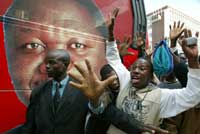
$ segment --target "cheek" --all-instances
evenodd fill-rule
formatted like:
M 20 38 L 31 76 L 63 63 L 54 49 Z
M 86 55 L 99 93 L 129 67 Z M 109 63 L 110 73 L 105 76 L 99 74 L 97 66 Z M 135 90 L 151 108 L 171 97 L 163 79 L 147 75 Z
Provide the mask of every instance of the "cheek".
M 39 68 L 40 66 L 43 62 L 43 56 L 40 55 L 36 56 L 30 56 L 19 54 L 16 55 L 12 55 L 14 56 L 7 60 L 9 60 L 9 71 L 12 79 L 15 85 L 15 86 L 26 89 L 30 89 L 30 82 L 32 79 L 34 77 L 39 74 L 40 70 Z
M 148 82 L 149 81 L 150 81 L 152 77 L 151 76 L 151 75 L 146 73 L 142 76 L 144 77 L 144 81 Z

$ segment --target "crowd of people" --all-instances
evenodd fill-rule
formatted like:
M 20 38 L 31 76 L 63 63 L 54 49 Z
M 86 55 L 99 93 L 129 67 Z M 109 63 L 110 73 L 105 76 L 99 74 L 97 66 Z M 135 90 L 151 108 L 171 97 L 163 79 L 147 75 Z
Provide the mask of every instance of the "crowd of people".
M 71 0 L 62 0 L 58 1 L 52 0 L 15 0 L 5 14 L 4 19 L 5 43 L 9 72 L 13 81 L 16 92 L 20 100 L 28 106 L 25 123 L 4 133 L 11 134 L 64 134 L 68 133 L 73 134 L 122 134 L 126 133 L 131 134 L 141 134 L 158 133 L 167 134 L 171 133 L 176 134 L 196 134 L 200 133 L 200 127 L 197 118 L 200 118 L 199 108 L 200 98 L 200 65 L 198 51 L 197 42 L 191 43 L 187 40 L 193 36 L 189 29 L 184 28 L 184 23 L 176 22 L 171 26 L 169 35 L 170 43 L 168 44 L 163 40 L 157 44 L 155 51 L 151 52 L 145 47 L 144 33 L 137 32 L 135 41 L 126 36 L 122 42 L 116 40 L 114 34 L 115 21 L 121 9 L 115 7 L 110 16 L 109 20 L 106 24 L 101 13 L 93 1 Z M 137 59 L 128 69 L 123 64 L 123 56 L 128 55 L 135 55 L 127 50 L 134 41 L 139 52 Z M 175 49 L 178 41 L 184 53 L 185 59 L 183 60 Z M 57 10 L 49 14 L 46 9 L 52 9 L 56 7 Z M 20 92 L 19 89 L 22 89 L 27 92 Z M 193 126 L 191 122 L 196 122 Z M 195 37 L 198 38 L 198 32 Z M 26 13 L 26 15 L 20 15 Z

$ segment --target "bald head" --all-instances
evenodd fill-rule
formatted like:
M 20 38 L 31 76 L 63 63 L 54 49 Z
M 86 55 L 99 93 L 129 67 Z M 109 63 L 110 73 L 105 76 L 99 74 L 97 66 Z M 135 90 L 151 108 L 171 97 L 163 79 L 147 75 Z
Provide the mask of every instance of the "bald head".
M 54 49 L 56 50 L 52 50 L 47 53 L 46 59 L 56 59 L 62 61 L 66 66 L 67 68 L 70 62 L 70 56 L 68 52 L 66 50 L 62 49 Z

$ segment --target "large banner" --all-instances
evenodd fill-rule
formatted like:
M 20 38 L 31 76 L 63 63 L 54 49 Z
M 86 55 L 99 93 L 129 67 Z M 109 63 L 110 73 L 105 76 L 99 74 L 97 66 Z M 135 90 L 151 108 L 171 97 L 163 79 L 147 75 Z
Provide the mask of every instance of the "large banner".
M 0 69 L 0 79 L 0 133 L 2 133 L 24 123 L 25 119 L 26 108 L 29 102 L 29 99 L 32 89 L 44 82 L 48 79 L 45 70 L 45 66 L 43 61 L 46 54 L 49 50 L 56 49 L 64 49 L 69 52 L 72 60 L 72 64 L 76 62 L 80 62 L 86 58 L 90 60 L 97 73 L 99 73 L 100 68 L 106 63 L 105 56 L 105 41 L 108 37 L 108 33 L 106 23 L 112 10 L 116 7 L 121 8 L 116 23 L 114 31 L 116 39 L 122 40 L 124 36 L 132 36 L 133 28 L 133 19 L 134 21 L 132 6 L 132 1 L 128 0 L 98 0 L 94 1 L 90 0 L 12 0 L 1 0 L 0 3 Z M 73 70 L 73 64 L 68 68 Z

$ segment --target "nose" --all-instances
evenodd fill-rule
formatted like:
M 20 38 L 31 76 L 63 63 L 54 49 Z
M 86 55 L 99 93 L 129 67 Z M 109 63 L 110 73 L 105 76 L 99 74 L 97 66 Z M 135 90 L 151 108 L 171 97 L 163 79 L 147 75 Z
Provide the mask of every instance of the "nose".
M 139 68 L 137 67 L 131 71 L 135 72 L 133 73 L 139 73 Z

